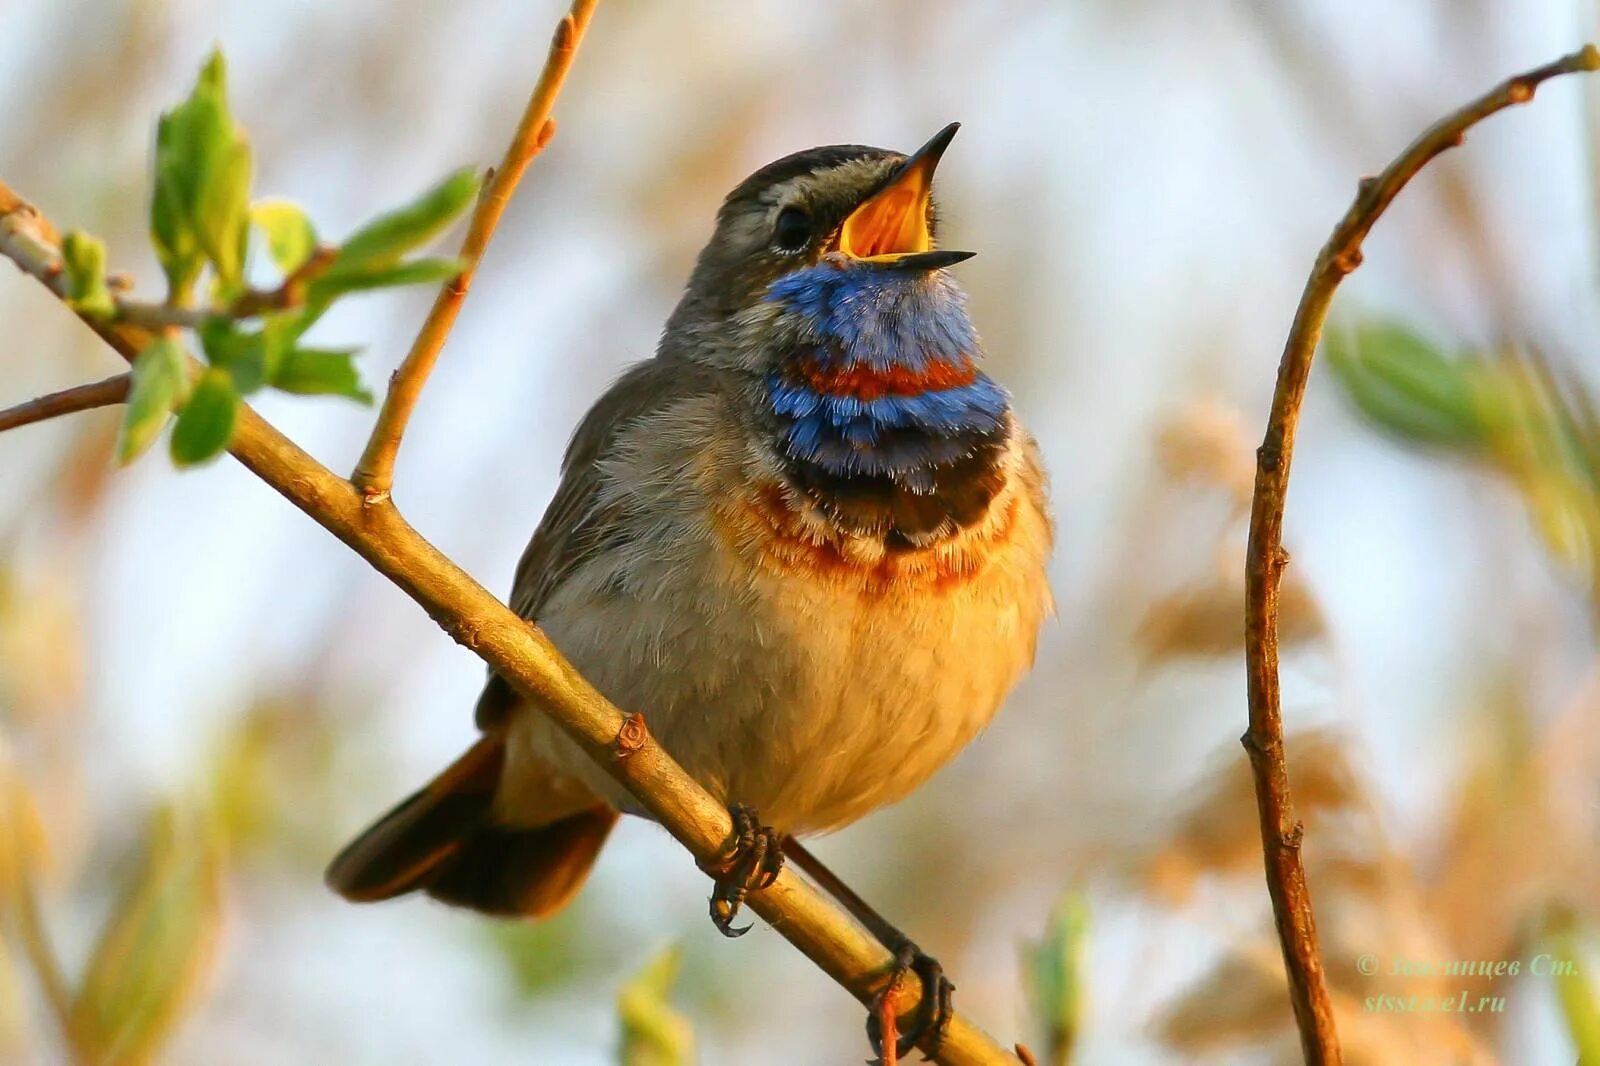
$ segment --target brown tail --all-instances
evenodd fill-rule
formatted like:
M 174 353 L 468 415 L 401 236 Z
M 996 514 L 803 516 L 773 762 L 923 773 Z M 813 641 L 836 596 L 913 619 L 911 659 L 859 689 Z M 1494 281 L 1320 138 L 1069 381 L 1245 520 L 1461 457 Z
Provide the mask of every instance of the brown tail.
M 380 901 L 420 889 L 445 902 L 500 916 L 543 917 L 562 907 L 579 890 L 618 816 L 611 808 L 599 805 L 538 828 L 501 826 L 492 819 L 492 804 L 504 764 L 503 739 L 486 735 L 445 771 L 355 839 L 330 863 L 324 879 L 337 893 L 354 902 Z

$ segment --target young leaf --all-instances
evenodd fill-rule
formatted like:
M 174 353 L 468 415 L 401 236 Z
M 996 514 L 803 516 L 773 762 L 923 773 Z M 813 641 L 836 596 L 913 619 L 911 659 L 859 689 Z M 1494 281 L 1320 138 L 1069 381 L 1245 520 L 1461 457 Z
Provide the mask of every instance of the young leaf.
M 308 289 L 307 299 L 309 304 L 315 305 L 328 302 L 341 295 L 351 292 L 419 284 L 433 284 L 452 279 L 459 275 L 465 265 L 458 259 L 424 258 L 391 265 L 373 265 L 332 270 L 312 281 Z
M 151 237 L 153 246 L 168 281 L 169 290 L 180 302 L 186 302 L 204 264 L 204 258 L 188 218 L 187 200 L 188 134 L 183 121 L 172 112 L 162 116 L 158 123 L 151 211 Z
M 72 1006 L 70 1023 L 74 1040 L 91 1063 L 149 1064 L 181 1018 L 210 959 L 220 924 L 220 859 L 213 834 L 204 826 L 164 810 L 156 819 L 144 844 L 142 867 L 120 893 Z
M 362 386 L 352 360 L 355 350 L 333 350 L 302 348 L 294 348 L 284 353 L 271 381 L 274 386 L 287 392 L 310 395 L 330 394 L 345 396 L 367 404 L 372 403 L 372 394 Z
M 251 221 L 266 237 L 270 254 L 279 271 L 286 276 L 298 269 L 309 259 L 317 246 L 317 236 L 309 217 L 295 204 L 287 200 L 274 199 L 256 202 L 250 209 Z
M 207 361 L 213 366 L 226 370 L 238 394 L 246 395 L 261 387 L 267 380 L 267 343 L 263 332 L 245 332 L 234 322 L 221 316 L 205 320 L 197 330 Z
M 687 1066 L 695 1061 L 693 1032 L 688 1020 L 671 1005 L 669 997 L 681 964 L 681 948 L 671 947 L 658 954 L 637 974 L 623 986 L 618 995 L 618 1011 L 621 1034 L 619 1053 L 619 1066 Z
M 242 289 L 244 253 L 248 242 L 248 198 L 251 166 L 250 149 L 228 111 L 225 64 L 219 51 L 212 53 L 188 99 L 164 115 L 158 126 L 155 174 L 151 221 L 152 238 L 173 292 L 181 298 L 188 296 L 204 259 L 210 259 L 216 269 L 221 293 L 227 296 Z
M 140 352 L 133 364 L 131 385 L 117 448 L 119 462 L 126 465 L 145 451 L 164 427 L 173 407 L 182 401 L 188 389 L 188 374 L 184 352 L 174 339 L 159 336 Z
M 407 252 L 424 244 L 446 228 L 472 203 L 480 184 L 478 176 L 472 168 L 462 168 L 414 201 L 394 211 L 381 216 L 361 228 L 343 243 L 330 270 L 332 274 L 348 269 L 393 265 Z
M 213 458 L 225 449 L 231 437 L 236 419 L 239 397 L 228 371 L 213 367 L 202 374 L 179 415 L 170 440 L 170 454 L 178 466 L 191 466 Z
M 73 230 L 66 235 L 62 243 L 63 263 L 69 289 L 67 304 L 79 312 L 95 316 L 111 316 L 115 311 L 115 305 L 106 281 L 106 249 L 103 242 L 79 230 Z
M 244 286 L 243 269 L 248 247 L 248 208 L 252 169 L 252 159 L 249 146 L 238 137 L 220 150 L 200 192 L 195 211 L 194 221 L 199 242 L 214 265 L 217 275 L 219 296 L 229 300 L 242 291 Z
M 325 307 L 319 308 L 307 306 L 298 310 L 269 314 L 264 320 L 261 334 L 263 345 L 263 372 L 265 380 L 270 383 L 276 381 L 284 361 L 294 349 L 300 337 L 315 321 Z

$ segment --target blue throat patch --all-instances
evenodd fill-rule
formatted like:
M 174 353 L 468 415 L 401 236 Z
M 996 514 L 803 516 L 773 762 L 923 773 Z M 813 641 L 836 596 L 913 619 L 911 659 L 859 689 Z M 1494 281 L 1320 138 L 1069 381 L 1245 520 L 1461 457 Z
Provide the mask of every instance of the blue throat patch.
M 977 369 L 981 350 L 965 308 L 965 297 L 946 274 L 845 267 L 824 263 L 783 276 L 770 286 L 766 298 L 782 305 L 801 340 L 789 358 L 767 377 L 769 401 L 781 424 L 783 446 L 790 459 L 832 479 L 887 479 L 912 493 L 929 494 L 939 490 L 940 472 L 966 460 L 985 444 L 998 446 L 1008 427 L 1009 398 L 1004 389 Z

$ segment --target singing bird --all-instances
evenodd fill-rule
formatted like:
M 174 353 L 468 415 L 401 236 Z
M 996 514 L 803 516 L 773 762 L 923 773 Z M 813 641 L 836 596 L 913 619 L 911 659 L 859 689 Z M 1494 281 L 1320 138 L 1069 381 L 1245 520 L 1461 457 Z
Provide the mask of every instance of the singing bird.
M 1052 607 L 1044 570 L 1053 538 L 1040 459 L 1005 390 L 981 369 L 981 346 L 950 268 L 973 253 L 937 249 L 932 174 L 957 127 L 953 123 L 914 154 L 844 144 L 801 151 L 759 169 L 728 194 L 654 356 L 628 369 L 586 414 L 566 450 L 559 487 L 517 568 L 511 601 L 617 707 L 646 713 L 651 732 L 696 781 L 732 807 L 746 844 L 833 830 L 906 796 L 983 730 L 1034 658 L 1037 632 Z M 580 887 L 620 812 L 643 814 L 636 800 L 571 741 L 535 701 L 492 673 L 476 707 L 481 739 L 452 766 L 351 843 L 330 865 L 328 883 L 352 901 L 379 900 L 418 890 L 443 901 L 496 915 L 540 917 L 559 909 Z M 719 883 L 712 910 L 725 934 L 746 885 L 775 873 L 775 846 L 736 884 Z

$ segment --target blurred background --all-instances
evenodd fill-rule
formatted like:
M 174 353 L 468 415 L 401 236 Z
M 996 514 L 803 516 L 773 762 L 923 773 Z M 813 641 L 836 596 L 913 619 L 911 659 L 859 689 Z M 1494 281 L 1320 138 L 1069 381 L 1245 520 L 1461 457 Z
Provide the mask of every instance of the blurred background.
M 971 1018 L 1055 1063 L 1297 1062 L 1242 752 L 1241 567 L 1251 471 L 1283 338 L 1313 255 L 1356 189 L 1426 124 L 1500 79 L 1595 37 L 1596 8 L 1573 2 L 1257 0 L 1042 3 L 641 3 L 603 2 L 557 111 L 561 130 L 512 205 L 407 439 L 395 498 L 415 526 L 491 588 L 502 590 L 553 489 L 565 436 L 606 382 L 650 351 L 724 191 L 765 161 L 813 144 L 847 141 L 913 148 L 951 118 L 965 123 L 940 172 L 946 242 L 982 253 L 960 269 L 995 375 L 1011 387 L 1050 467 L 1060 540 L 1051 578 L 1059 606 L 1032 675 L 982 739 L 910 801 L 816 844 L 818 853 L 948 966 Z M 541 926 L 499 925 L 418 900 L 355 909 L 323 890 L 319 870 L 338 844 L 465 746 L 482 666 L 356 557 L 229 460 L 180 476 L 161 455 L 113 473 L 114 413 L 92 411 L 0 439 L 0 875 L 0 1062 L 63 1062 L 62 1021 L 112 1061 L 190 1063 L 854 1062 L 866 1057 L 862 1009 L 767 927 L 729 943 L 705 919 L 706 879 L 658 827 L 625 823 L 576 906 Z M 1303 418 L 1286 530 L 1284 713 L 1324 954 L 1351 1063 L 1568 1063 L 1600 1037 L 1600 661 L 1600 429 L 1592 342 L 1600 321 L 1600 82 L 1567 78 L 1430 167 L 1381 222 L 1340 298 Z M 219 0 L 8 1 L 0 51 L 0 174 L 58 223 L 96 232 L 147 295 L 160 290 L 144 229 L 154 117 L 184 96 L 213 42 L 230 60 L 234 111 L 253 138 L 260 194 L 294 198 L 334 238 L 462 164 L 497 160 L 536 76 L 562 4 L 477 0 L 252 4 Z M 117 371 L 120 363 L 35 285 L 0 268 L 0 406 Z M 351 300 L 317 327 L 324 344 L 362 343 L 365 380 L 381 385 L 426 311 L 426 292 Z M 373 415 L 348 401 L 268 394 L 262 413 L 337 471 L 351 469 Z M 1499 999 L 1476 1014 L 1371 1012 L 1366 997 L 1453 994 Z M 1521 960 L 1509 978 L 1388 973 L 1394 961 Z M 1574 963 L 1563 979 L 1531 973 L 1538 954 Z

